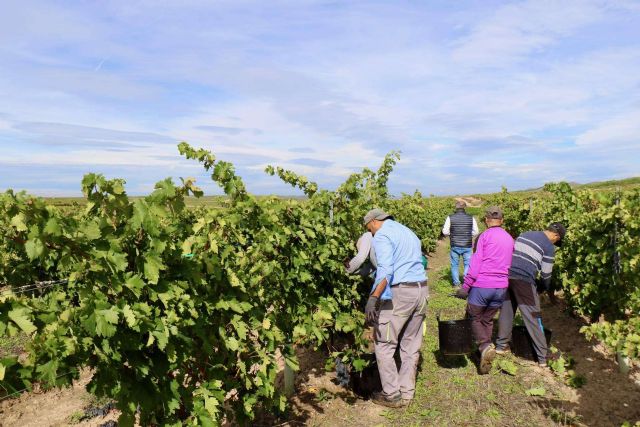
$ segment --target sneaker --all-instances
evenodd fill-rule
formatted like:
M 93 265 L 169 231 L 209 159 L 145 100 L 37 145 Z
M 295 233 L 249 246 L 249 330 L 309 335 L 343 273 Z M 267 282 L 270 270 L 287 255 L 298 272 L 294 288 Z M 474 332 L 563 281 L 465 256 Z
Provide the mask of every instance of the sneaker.
M 382 392 L 374 392 L 371 399 L 373 403 L 383 406 L 393 408 L 399 408 L 407 405 L 409 403 L 405 403 L 405 399 L 401 398 L 400 394 L 390 397 L 386 395 Z
M 507 346 L 500 348 L 496 348 L 495 351 L 496 354 L 501 355 L 510 354 L 511 352 L 511 350 L 509 346 L 507 344 Z
M 481 374 L 488 374 L 491 369 L 493 360 L 494 360 L 496 353 L 495 347 L 493 344 L 489 344 L 481 353 L 480 364 L 479 369 Z

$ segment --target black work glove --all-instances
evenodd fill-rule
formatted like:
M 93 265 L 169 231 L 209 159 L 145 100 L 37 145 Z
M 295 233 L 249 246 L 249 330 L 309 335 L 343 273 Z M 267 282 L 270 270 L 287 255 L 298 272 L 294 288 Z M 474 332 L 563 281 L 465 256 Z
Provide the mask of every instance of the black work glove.
M 458 288 L 455 294 L 453 295 L 457 298 L 463 299 L 467 299 L 468 298 L 469 292 L 465 289 L 463 287 L 459 287 L 461 288 Z
M 548 290 L 548 287 L 542 279 L 537 279 L 535 283 L 538 294 L 540 294 Z
M 343 260 L 343 264 L 347 269 L 350 268 L 350 259 L 349 257 L 345 257 Z
M 365 308 L 365 313 L 366 323 L 372 326 L 376 324 L 378 320 L 379 314 L 379 298 L 375 296 L 371 295 L 368 299 Z

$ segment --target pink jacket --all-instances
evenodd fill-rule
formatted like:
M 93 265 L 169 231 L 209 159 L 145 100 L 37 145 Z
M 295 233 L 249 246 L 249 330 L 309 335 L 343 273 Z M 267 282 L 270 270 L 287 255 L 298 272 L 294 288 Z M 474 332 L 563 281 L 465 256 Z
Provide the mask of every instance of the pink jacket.
M 502 227 L 492 227 L 481 233 L 476 242 L 476 249 L 472 256 L 469 269 L 464 279 L 463 288 L 468 291 L 470 287 L 489 288 L 508 288 L 508 273 L 514 248 L 514 239 Z

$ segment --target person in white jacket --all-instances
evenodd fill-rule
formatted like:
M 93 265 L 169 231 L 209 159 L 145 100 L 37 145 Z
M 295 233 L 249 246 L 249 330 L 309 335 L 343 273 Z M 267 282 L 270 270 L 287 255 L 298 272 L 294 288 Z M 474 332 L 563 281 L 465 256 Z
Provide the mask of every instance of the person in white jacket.
M 459 262 L 461 256 L 464 264 L 463 278 L 467 275 L 471 259 L 473 238 L 479 234 L 478 226 L 474 217 L 465 212 L 466 202 L 458 200 L 455 205 L 455 213 L 448 216 L 442 229 L 442 235 L 450 237 L 450 254 L 452 285 L 457 288 L 460 287 L 461 281 L 459 275 Z
M 370 276 L 376 271 L 377 263 L 374 249 L 372 244 L 373 236 L 371 232 L 368 231 L 361 235 L 356 244 L 357 254 L 351 259 L 345 259 L 344 264 L 347 274 L 358 274 L 364 277 Z

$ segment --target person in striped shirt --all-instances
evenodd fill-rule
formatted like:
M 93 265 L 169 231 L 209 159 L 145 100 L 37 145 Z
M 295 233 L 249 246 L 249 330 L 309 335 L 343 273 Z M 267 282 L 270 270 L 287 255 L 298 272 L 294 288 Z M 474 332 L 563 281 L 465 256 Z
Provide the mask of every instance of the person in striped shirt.
M 509 282 L 508 291 L 502 306 L 499 317 L 499 329 L 496 349 L 496 353 L 501 354 L 509 351 L 508 344 L 511 338 L 514 316 L 516 309 L 520 309 L 524 324 L 532 340 L 539 365 L 546 366 L 548 348 L 543 327 L 538 293 L 548 289 L 551 282 L 551 276 L 555 253 L 555 247 L 560 247 L 566 232 L 564 225 L 555 221 L 543 231 L 531 231 L 523 233 L 516 239 L 509 274 Z

